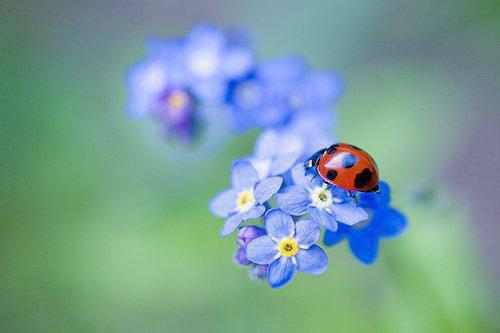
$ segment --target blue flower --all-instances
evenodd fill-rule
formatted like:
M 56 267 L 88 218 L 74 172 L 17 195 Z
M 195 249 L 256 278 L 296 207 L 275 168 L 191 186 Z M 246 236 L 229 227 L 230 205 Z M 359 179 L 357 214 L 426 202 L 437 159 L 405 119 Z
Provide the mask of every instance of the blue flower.
M 267 178 L 271 175 L 275 176 L 283 174 L 289 170 L 303 154 L 304 150 L 304 142 L 300 137 L 291 132 L 281 131 L 270 129 L 265 131 L 257 138 L 254 155 L 249 158 L 250 161 L 257 171 L 261 179 Z
M 150 39 L 148 46 L 148 56 L 130 68 L 126 75 L 126 83 L 129 93 L 129 99 L 126 106 L 126 114 L 131 118 L 138 118 L 148 115 L 155 117 L 161 124 L 166 136 L 189 142 L 198 135 L 199 119 L 198 101 L 186 84 L 185 77 L 179 72 L 181 48 L 181 42 L 176 39 L 161 41 L 157 39 Z
M 215 216 L 227 218 L 220 233 L 220 237 L 226 237 L 235 231 L 242 222 L 258 218 L 263 215 L 266 209 L 264 203 L 272 197 L 280 188 L 283 180 L 281 177 L 273 177 L 259 180 L 257 172 L 250 162 L 246 160 L 237 160 L 232 164 L 231 179 L 233 188 L 223 191 L 214 197 L 209 205 L 211 211 Z
M 256 69 L 244 78 L 230 83 L 228 93 L 226 99 L 232 110 L 234 121 L 234 126 L 237 131 L 243 131 L 253 127 L 261 127 L 278 126 L 283 124 L 288 121 L 291 115 L 291 109 L 288 102 L 292 88 L 303 76 L 307 69 L 306 64 L 302 58 L 294 56 L 290 56 L 274 60 L 261 62 Z
M 312 217 L 315 222 L 329 230 L 336 231 L 338 227 L 338 222 L 349 225 L 353 225 L 368 218 L 368 215 L 365 210 L 357 205 L 354 199 L 350 198 L 345 190 L 335 186 L 329 189 L 327 185 L 318 178 L 311 179 L 311 176 L 304 176 L 301 179 L 295 178 L 296 185 L 287 186 L 280 191 L 276 196 L 276 201 L 279 207 L 285 212 L 292 215 L 297 216 L 308 214 Z M 300 169 L 301 173 L 304 169 Z
M 309 116 L 316 113 L 329 114 L 332 110 L 332 106 L 339 100 L 344 88 L 344 82 L 336 73 L 325 71 L 310 71 L 303 58 L 296 56 L 289 56 L 259 63 L 256 68 L 245 77 L 230 82 L 226 99 L 232 110 L 234 127 L 239 131 L 243 131 L 253 127 L 277 127 L 282 126 L 291 121 L 296 114 L 303 113 Z
M 292 89 L 289 99 L 289 103 L 292 109 L 300 112 L 311 113 L 325 111 L 324 113 L 331 113 L 331 106 L 337 103 L 344 91 L 345 83 L 342 77 L 337 73 L 325 70 L 312 70 L 314 71 L 309 71 L 298 81 Z
M 384 182 L 380 182 L 380 194 L 372 193 L 360 193 L 358 198 L 360 205 L 370 212 L 371 218 L 367 221 L 351 227 L 342 225 L 338 228 L 337 232 L 326 231 L 324 238 L 325 245 L 332 246 L 344 239 L 348 240 L 350 248 L 355 257 L 365 264 L 371 264 L 375 262 L 378 253 L 379 241 L 382 238 L 393 238 L 403 233 L 407 227 L 407 219 L 402 213 L 390 206 L 390 188 L 388 184 Z
M 225 34 L 220 30 L 207 23 L 202 23 L 193 27 L 186 37 L 184 48 L 184 54 L 186 73 L 189 78 L 196 94 L 205 99 L 218 102 L 225 97 L 228 81 L 237 79 L 246 75 L 253 66 L 253 55 L 250 49 L 244 45 L 233 41 Z
M 248 243 L 245 250 L 245 255 L 248 260 L 260 265 L 268 265 L 267 278 L 269 285 L 273 288 L 280 288 L 287 284 L 295 275 L 297 270 L 305 273 L 314 274 L 320 274 L 324 272 L 328 265 L 328 260 L 327 256 L 321 247 L 314 245 L 319 239 L 321 231 L 319 227 L 309 219 L 302 219 L 295 223 L 291 216 L 278 209 L 272 209 L 265 214 L 264 221 L 267 234 L 256 238 Z

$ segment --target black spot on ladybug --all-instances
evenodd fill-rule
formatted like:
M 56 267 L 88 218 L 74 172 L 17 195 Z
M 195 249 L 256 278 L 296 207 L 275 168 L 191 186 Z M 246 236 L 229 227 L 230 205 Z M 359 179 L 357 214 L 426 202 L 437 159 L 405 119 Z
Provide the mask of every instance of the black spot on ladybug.
M 328 170 L 326 177 L 331 181 L 333 181 L 337 176 L 337 172 L 335 170 L 331 169 L 332 170 Z
M 356 175 L 355 179 L 354 186 L 359 189 L 362 189 L 368 185 L 372 177 L 372 173 L 370 169 L 366 168 L 362 170 L 362 172 Z
M 337 149 L 338 145 L 339 144 L 334 144 L 330 146 L 326 151 L 327 154 L 331 154 L 330 155 L 335 153 Z
M 343 155 L 342 160 L 342 164 L 344 168 L 349 168 L 353 167 L 356 163 L 356 156 L 352 155 L 354 154 L 347 153 Z
M 363 151 L 362 150 L 362 149 L 354 145 L 348 145 L 351 147 L 357 150 Z

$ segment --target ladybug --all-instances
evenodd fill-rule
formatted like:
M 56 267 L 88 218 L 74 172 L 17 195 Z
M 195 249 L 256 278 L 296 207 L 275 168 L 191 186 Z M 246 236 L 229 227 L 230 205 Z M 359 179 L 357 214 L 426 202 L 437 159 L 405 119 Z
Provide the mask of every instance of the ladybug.
M 377 165 L 373 158 L 365 151 L 358 147 L 353 145 L 342 143 L 337 143 L 320 150 L 307 159 L 304 165 L 306 172 L 315 171 L 315 176 L 319 175 L 325 183 L 339 187 L 349 191 L 350 196 L 350 191 L 369 192 L 375 192 L 379 193 L 379 178 Z

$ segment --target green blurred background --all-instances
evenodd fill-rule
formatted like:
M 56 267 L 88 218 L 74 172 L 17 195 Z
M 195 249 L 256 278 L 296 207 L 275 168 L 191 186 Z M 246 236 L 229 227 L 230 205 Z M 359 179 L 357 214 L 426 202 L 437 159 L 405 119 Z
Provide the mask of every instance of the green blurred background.
M 499 1 L 289 1 L 26 1 L 0 0 L 0 332 L 499 332 L 498 314 L 500 277 L 499 245 L 500 117 L 498 110 L 500 39 L 500 5 Z M 377 158 L 383 177 L 393 185 L 395 205 L 407 213 L 411 224 L 405 236 L 382 244 L 380 259 L 370 268 L 356 262 L 344 243 L 328 250 L 331 267 L 319 278 L 301 274 L 287 287 L 278 291 L 250 282 L 246 270 L 233 264 L 234 239 L 220 240 L 217 236 L 222 222 L 207 212 L 207 200 L 227 186 L 230 161 L 250 153 L 257 132 L 225 142 L 218 151 L 201 152 L 170 147 L 157 137 L 155 125 L 147 121 L 132 122 L 122 116 L 126 94 L 123 81 L 125 67 L 144 55 L 145 38 L 152 34 L 168 36 L 184 34 L 192 24 L 203 19 L 222 27 L 241 25 L 253 30 L 261 60 L 293 52 L 303 54 L 313 66 L 337 69 L 347 79 L 347 91 L 338 108 L 340 123 L 338 138 L 364 147 Z

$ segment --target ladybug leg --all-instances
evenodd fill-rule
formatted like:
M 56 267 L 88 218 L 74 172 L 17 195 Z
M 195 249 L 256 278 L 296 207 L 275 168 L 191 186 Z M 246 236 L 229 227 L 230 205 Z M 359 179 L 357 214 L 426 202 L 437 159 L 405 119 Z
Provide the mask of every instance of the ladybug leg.
M 351 198 L 355 200 L 356 204 L 358 204 L 359 203 L 356 195 L 354 195 L 350 190 L 346 191 L 348 192 L 348 196 Z

